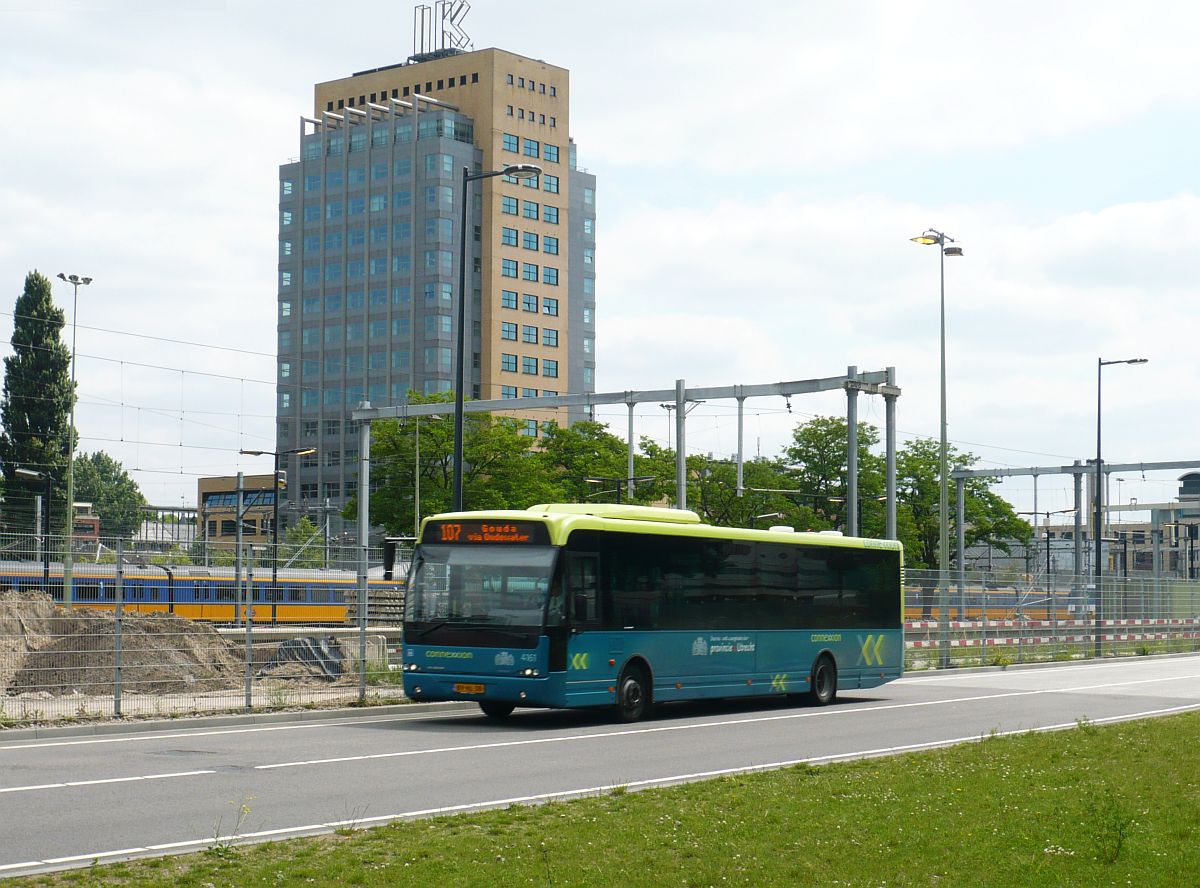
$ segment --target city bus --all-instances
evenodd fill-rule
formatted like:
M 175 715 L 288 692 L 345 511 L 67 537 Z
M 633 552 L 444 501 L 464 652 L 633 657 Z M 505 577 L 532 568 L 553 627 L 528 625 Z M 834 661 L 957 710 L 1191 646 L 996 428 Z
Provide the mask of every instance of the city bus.
M 902 546 L 896 541 L 844 537 L 839 534 L 729 528 L 705 525 L 693 511 L 617 504 L 544 504 L 521 510 L 437 514 L 425 519 L 413 557 L 404 609 L 402 657 L 404 692 L 413 701 L 475 700 L 489 718 L 505 718 L 517 707 L 611 707 L 622 721 L 637 721 L 662 702 L 763 695 L 804 699 L 821 706 L 833 701 L 839 689 L 872 688 L 902 675 Z

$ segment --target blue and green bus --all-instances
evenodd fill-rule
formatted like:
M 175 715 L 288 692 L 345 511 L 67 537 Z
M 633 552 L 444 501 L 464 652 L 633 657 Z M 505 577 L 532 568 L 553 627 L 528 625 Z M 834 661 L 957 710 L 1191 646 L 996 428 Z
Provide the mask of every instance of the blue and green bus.
M 404 611 L 403 672 L 405 693 L 415 701 L 475 700 L 489 717 L 504 718 L 517 707 L 613 707 L 623 721 L 636 721 L 661 702 L 760 695 L 803 697 L 820 706 L 832 702 L 839 689 L 871 688 L 900 676 L 903 668 L 902 605 L 902 546 L 894 541 L 852 538 L 834 534 L 705 526 L 692 511 L 624 505 L 546 504 L 523 510 L 439 514 L 425 519 L 410 571 Z

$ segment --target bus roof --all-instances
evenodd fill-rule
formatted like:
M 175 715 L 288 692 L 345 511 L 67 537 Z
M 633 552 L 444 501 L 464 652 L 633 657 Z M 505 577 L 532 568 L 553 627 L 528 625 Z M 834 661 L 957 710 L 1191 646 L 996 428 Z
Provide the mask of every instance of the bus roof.
M 518 520 L 541 519 L 547 525 L 554 543 L 561 546 L 573 530 L 603 530 L 615 532 L 638 532 L 674 536 L 702 537 L 733 540 L 754 540 L 837 547 L 903 550 L 900 541 L 843 536 L 839 534 L 772 529 L 735 528 L 704 524 L 696 511 L 622 504 L 549 503 L 536 505 L 524 510 L 505 510 L 446 513 L 429 516 L 426 521 L 469 520 Z

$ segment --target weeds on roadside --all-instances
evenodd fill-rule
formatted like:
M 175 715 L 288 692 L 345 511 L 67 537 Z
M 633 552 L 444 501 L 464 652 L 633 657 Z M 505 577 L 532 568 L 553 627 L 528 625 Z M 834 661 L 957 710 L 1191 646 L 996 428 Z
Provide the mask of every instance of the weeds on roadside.
M 1088 824 L 1098 859 L 1107 864 L 1114 864 L 1119 859 L 1130 832 L 1135 823 L 1131 815 L 1111 786 L 1105 785 L 1102 790 L 1097 791 L 1092 800 Z
M 228 802 L 236 807 L 236 815 L 234 827 L 232 833 L 226 837 L 222 833 L 223 817 L 219 817 L 214 825 L 214 835 L 212 844 L 205 849 L 205 853 L 222 859 L 231 859 L 237 857 L 237 850 L 234 843 L 251 811 L 248 802 L 254 800 L 254 796 L 245 796 L 238 802 Z

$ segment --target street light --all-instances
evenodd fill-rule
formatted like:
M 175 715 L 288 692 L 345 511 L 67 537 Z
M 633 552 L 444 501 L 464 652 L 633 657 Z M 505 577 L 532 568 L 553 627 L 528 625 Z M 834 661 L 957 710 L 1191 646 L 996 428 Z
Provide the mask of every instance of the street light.
M 626 485 L 627 497 L 632 502 L 634 485 L 640 482 L 647 482 L 656 480 L 656 476 L 631 476 L 626 478 L 608 477 L 585 477 L 583 482 L 590 485 L 609 484 L 615 484 L 619 499 L 622 492 L 622 485 Z M 605 490 L 586 496 L 589 499 L 611 491 Z
M 753 516 L 752 523 L 752 527 L 756 526 L 758 520 L 765 519 L 782 519 L 786 517 L 785 513 L 775 511 Z
M 940 289 L 940 443 L 939 470 L 940 474 L 939 491 L 939 580 L 944 595 L 949 595 L 946 579 L 949 549 L 948 485 L 946 369 L 945 279 L 944 272 L 944 260 L 946 256 L 961 257 L 963 253 L 961 247 L 946 245 L 955 241 L 943 232 L 928 228 L 924 233 L 909 240 L 924 245 L 939 245 Z M 948 665 L 949 652 L 948 646 L 943 648 L 943 665 Z
M 45 484 L 44 505 L 42 519 L 42 530 L 43 590 L 50 595 L 49 584 L 50 544 L 51 524 L 51 507 L 52 485 L 53 477 L 48 473 L 21 467 L 15 469 L 14 474 L 25 477 L 43 480 Z
M 317 453 L 315 448 L 310 447 L 276 451 L 254 450 L 240 450 L 239 454 L 253 456 L 272 455 L 274 468 L 273 477 L 272 524 L 272 598 L 276 597 L 278 590 L 277 578 L 278 566 L 279 540 L 278 530 L 279 518 L 279 493 L 280 457 L 291 455 L 309 455 Z M 239 526 L 243 515 L 236 515 Z
M 64 558 L 63 595 L 64 606 L 70 606 L 73 595 L 73 542 L 74 520 L 74 490 L 73 467 L 75 443 L 75 404 L 77 400 L 75 386 L 76 364 L 76 327 L 78 286 L 91 284 L 93 278 L 74 274 L 67 275 L 60 272 L 57 277 L 73 286 L 72 332 L 71 355 L 71 395 L 67 487 L 67 544 Z
M 1052 510 L 1019 511 L 1015 514 L 1022 515 L 1030 515 L 1034 517 L 1034 541 L 1035 559 L 1036 561 L 1037 533 L 1037 517 L 1044 514 L 1046 518 L 1045 543 L 1046 541 L 1046 567 L 1047 581 L 1052 569 L 1051 558 L 1051 549 L 1049 531 L 1049 519 L 1051 515 L 1072 513 L 1076 511 L 1075 507 L 1059 510 Z
M 415 416 L 415 447 L 414 470 L 414 538 L 419 538 L 420 522 L 420 433 L 419 428 L 420 416 Z M 440 415 L 434 414 L 427 417 L 432 420 L 442 420 Z
M 543 169 L 537 165 L 520 163 L 506 165 L 502 170 L 473 173 L 464 165 L 462 174 L 459 273 L 456 343 L 457 347 L 455 381 L 455 432 L 453 466 L 453 511 L 463 511 L 463 447 L 465 364 L 466 273 L 467 251 L 468 185 L 472 182 L 503 175 L 519 179 L 533 178 L 541 175 Z
M 830 503 L 846 503 L 848 499 L 844 496 L 832 495 L 824 498 Z M 862 507 L 864 502 L 864 497 L 860 496 L 856 499 L 857 513 L 861 515 L 863 511 Z M 887 499 L 886 495 L 867 496 L 866 500 L 871 500 L 879 502 L 883 502 Z M 860 528 L 859 535 L 863 535 Z
M 1101 427 L 1102 410 L 1101 391 L 1102 371 L 1105 366 L 1120 364 L 1144 364 L 1149 360 L 1145 358 L 1126 359 L 1106 361 L 1098 357 L 1097 368 L 1097 425 L 1095 471 L 1094 512 L 1095 557 L 1094 562 L 1094 577 L 1096 596 L 1094 612 L 1094 657 L 1099 658 L 1102 652 L 1101 628 L 1102 620 L 1101 613 L 1103 596 L 1101 584 L 1102 572 L 1103 484 L 1101 445 Z

